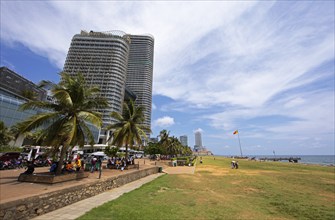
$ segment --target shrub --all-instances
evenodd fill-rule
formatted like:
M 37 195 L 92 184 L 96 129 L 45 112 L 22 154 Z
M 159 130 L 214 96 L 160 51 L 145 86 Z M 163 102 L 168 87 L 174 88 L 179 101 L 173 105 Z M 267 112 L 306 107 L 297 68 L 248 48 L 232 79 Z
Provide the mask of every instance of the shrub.
M 0 152 L 22 152 L 23 150 L 23 149 L 18 147 L 4 146 L 0 146 Z

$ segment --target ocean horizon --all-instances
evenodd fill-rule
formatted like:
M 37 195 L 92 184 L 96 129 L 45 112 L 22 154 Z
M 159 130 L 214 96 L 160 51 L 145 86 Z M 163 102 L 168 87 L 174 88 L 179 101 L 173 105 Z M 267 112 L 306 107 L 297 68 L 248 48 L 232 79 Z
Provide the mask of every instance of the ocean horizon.
M 242 155 L 250 158 L 254 157 L 257 159 L 266 157 L 271 158 L 290 157 L 298 157 L 302 159 L 298 161 L 298 163 L 309 164 L 329 165 L 335 165 L 335 155 Z M 230 157 L 237 156 L 239 155 L 217 155 L 219 156 Z M 289 162 L 287 161 L 278 161 L 281 162 Z

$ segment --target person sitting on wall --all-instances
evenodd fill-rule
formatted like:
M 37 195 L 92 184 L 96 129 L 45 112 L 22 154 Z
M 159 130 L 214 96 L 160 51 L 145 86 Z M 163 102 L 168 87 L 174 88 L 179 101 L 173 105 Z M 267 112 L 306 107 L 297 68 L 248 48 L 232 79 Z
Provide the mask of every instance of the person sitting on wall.
M 34 161 L 29 162 L 27 168 L 27 170 L 23 173 L 25 174 L 29 174 L 29 175 L 33 174 L 33 173 L 35 169 L 35 165 L 34 162 L 36 161 L 32 160 Z
M 122 159 L 121 164 L 121 171 L 123 171 L 126 167 L 126 160 L 124 159 Z
M 110 157 L 107 161 L 107 165 L 106 165 L 108 169 L 111 169 L 112 168 L 112 164 L 111 159 Z
M 81 159 L 79 158 L 78 157 L 75 161 L 75 165 L 77 173 L 79 171 L 80 171 L 82 165 L 81 164 Z
M 81 166 L 82 170 L 85 170 L 85 160 L 83 159 L 81 159 Z
M 58 164 L 58 162 L 53 162 L 50 168 L 50 172 L 54 173 L 55 172 L 56 172 Z
M 121 166 L 121 162 L 118 158 L 116 161 L 116 169 L 119 169 Z
M 68 164 L 67 162 L 65 169 L 66 171 L 71 173 L 72 172 L 74 171 L 73 165 L 70 160 L 69 162 L 68 160 Z

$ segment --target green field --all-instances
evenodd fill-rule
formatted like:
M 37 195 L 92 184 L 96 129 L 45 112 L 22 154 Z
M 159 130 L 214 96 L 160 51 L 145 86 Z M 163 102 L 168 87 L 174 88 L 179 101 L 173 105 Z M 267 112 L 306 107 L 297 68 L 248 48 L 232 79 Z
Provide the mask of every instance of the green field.
M 203 157 L 203 164 L 197 163 L 195 175 L 165 175 L 137 189 L 99 207 L 94 209 L 78 219 L 183 219 L 311 219 L 335 219 L 335 180 L 334 167 L 328 167 L 277 162 L 264 162 L 239 160 L 240 169 L 230 169 L 231 159 L 220 157 Z

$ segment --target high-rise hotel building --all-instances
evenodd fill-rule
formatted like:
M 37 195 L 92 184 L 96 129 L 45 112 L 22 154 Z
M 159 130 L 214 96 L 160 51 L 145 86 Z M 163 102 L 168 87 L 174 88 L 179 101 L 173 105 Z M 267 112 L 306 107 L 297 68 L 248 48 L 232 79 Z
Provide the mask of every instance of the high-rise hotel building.
M 195 134 L 195 144 L 194 149 L 195 151 L 202 150 L 203 146 L 202 145 L 202 135 L 200 131 L 196 131 L 194 132 Z
M 131 40 L 129 57 L 128 62 L 128 66 L 126 83 L 126 87 L 136 94 L 137 98 L 135 104 L 144 107 L 144 112 L 145 120 L 144 124 L 149 127 L 151 126 L 151 119 L 152 97 L 153 69 L 154 44 L 154 40 L 152 36 L 138 35 L 130 35 L 130 40 Z
M 181 145 L 186 146 L 188 146 L 188 139 L 187 135 L 182 135 L 184 136 L 180 136 L 180 139 Z
M 123 101 L 127 95 L 135 94 L 136 98 L 135 104 L 144 106 L 145 110 L 145 120 L 144 124 L 150 127 L 151 121 L 152 88 L 153 66 L 154 40 L 152 36 L 146 35 L 132 35 L 119 31 L 103 32 L 83 31 L 73 37 L 65 63 L 63 71 L 72 74 L 82 73 L 89 86 L 100 86 L 101 96 L 106 98 L 109 105 L 107 108 L 98 110 L 103 114 L 103 122 L 104 126 L 108 125 L 112 123 L 111 112 L 115 111 L 121 113 Z M 99 143 L 105 142 L 108 137 L 108 133 L 104 130 L 100 135 Z

